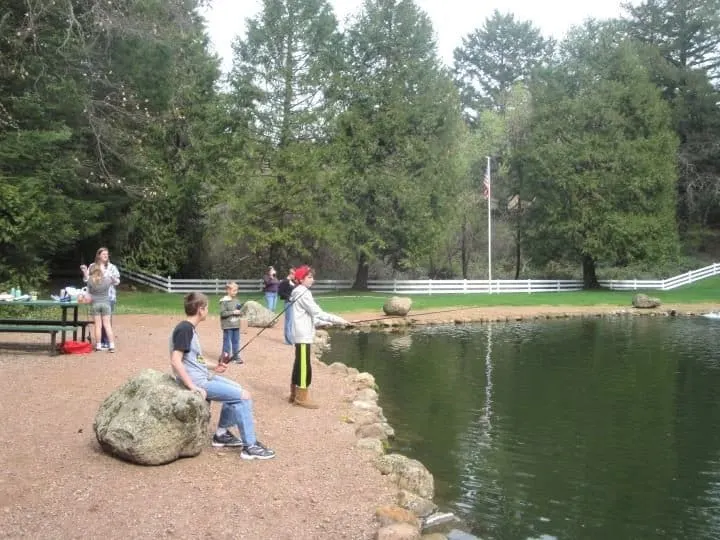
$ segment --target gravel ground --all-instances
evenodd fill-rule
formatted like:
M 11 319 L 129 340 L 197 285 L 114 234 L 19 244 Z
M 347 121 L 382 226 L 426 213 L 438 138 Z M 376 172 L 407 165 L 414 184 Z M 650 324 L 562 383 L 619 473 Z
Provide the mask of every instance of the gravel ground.
M 349 392 L 344 380 L 320 365 L 315 366 L 313 392 L 322 408 L 314 412 L 289 405 L 286 401 L 293 353 L 282 341 L 282 325 L 262 332 L 244 351 L 245 365 L 233 365 L 226 375 L 244 384 L 253 395 L 259 439 L 278 453 L 274 461 L 241 461 L 237 451 L 211 448 L 209 432 L 207 449 L 199 456 L 158 467 L 145 467 L 124 463 L 101 452 L 91 427 L 98 407 L 106 396 L 145 367 L 168 371 L 168 335 L 181 316 L 115 316 L 117 352 L 50 357 L 46 351 L 50 339 L 45 335 L 2 334 L 2 343 L 22 343 L 23 350 L 0 349 L 0 378 L 4 383 L 0 398 L 0 538 L 148 538 L 152 537 L 282 539 L 371 539 L 376 529 L 373 517 L 375 508 L 393 501 L 395 490 L 371 465 L 371 455 L 354 448 L 354 428 L 342 421 Z M 414 319 L 429 323 L 617 312 L 618 307 L 536 307 L 453 310 L 427 315 L 412 313 Z M 217 318 L 209 318 L 199 329 L 206 356 L 215 357 L 220 353 L 221 334 Z M 661 309 L 700 313 L 714 310 L 714 305 L 671 306 Z M 354 313 L 346 317 L 355 321 L 378 317 L 377 313 Z M 246 343 L 260 330 L 243 328 L 242 343 Z M 219 407 L 214 406 L 211 427 L 216 425 Z
M 97 408 L 107 395 L 145 367 L 168 371 L 168 336 L 180 316 L 115 316 L 117 353 L 49 356 L 45 350 L 0 350 L 0 376 L 5 390 L 0 393 L 0 538 L 145 538 L 164 537 L 281 539 L 368 538 L 375 532 L 374 509 L 393 500 L 395 489 L 371 465 L 371 455 L 354 448 L 355 437 L 352 425 L 341 422 L 348 390 L 343 379 L 321 366 L 315 366 L 313 390 L 322 409 L 312 411 L 289 405 L 286 401 L 293 355 L 292 348 L 282 344 L 282 327 L 266 330 L 244 350 L 245 365 L 233 365 L 226 375 L 244 384 L 253 396 L 259 439 L 278 453 L 273 461 L 243 461 L 236 450 L 211 448 L 209 432 L 207 448 L 199 456 L 152 468 L 125 463 L 102 453 L 91 428 Z M 199 329 L 206 356 L 217 357 L 222 346 L 218 319 L 209 318 Z M 50 344 L 48 335 L 2 334 L 2 342 L 35 343 L 45 348 Z M 259 331 L 251 327 L 241 335 L 244 343 Z M 214 404 L 211 427 L 215 427 L 220 407 Z

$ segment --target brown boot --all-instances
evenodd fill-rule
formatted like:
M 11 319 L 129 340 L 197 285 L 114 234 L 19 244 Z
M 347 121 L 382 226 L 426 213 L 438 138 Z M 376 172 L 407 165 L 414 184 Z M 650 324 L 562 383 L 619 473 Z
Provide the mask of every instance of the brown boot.
M 312 409 L 318 409 L 319 405 L 311 400 L 309 396 L 309 389 L 297 387 L 296 391 L 296 395 L 295 399 L 294 404 L 305 408 Z
M 289 404 L 290 403 L 294 403 L 295 399 L 296 399 L 297 389 L 297 385 L 291 383 L 290 390 L 290 395 L 288 399 Z

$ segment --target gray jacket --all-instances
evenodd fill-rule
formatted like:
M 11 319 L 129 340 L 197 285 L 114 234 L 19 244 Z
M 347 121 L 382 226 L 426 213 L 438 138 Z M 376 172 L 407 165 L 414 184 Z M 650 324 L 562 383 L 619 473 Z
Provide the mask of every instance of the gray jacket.
M 315 326 L 316 322 L 323 322 L 332 324 L 345 325 L 350 324 L 344 319 L 336 315 L 329 313 L 323 311 L 314 300 L 312 294 L 308 288 L 303 285 L 299 285 L 293 289 L 290 299 L 292 314 L 294 343 L 303 343 L 312 344 L 315 336 Z
M 234 312 L 238 310 L 237 306 L 239 303 L 236 297 L 234 298 L 226 295 L 220 299 L 220 309 L 221 327 L 223 330 L 228 329 L 240 328 L 240 323 L 241 315 Z

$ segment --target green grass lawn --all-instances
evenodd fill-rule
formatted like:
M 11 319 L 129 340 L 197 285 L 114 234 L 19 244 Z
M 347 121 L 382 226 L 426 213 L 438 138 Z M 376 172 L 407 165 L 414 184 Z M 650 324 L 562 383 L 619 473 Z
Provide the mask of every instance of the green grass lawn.
M 550 305 L 584 306 L 603 305 L 630 306 L 634 291 L 587 291 L 548 293 L 458 294 L 412 295 L 413 310 L 435 310 L 468 307 L 499 306 L 527 306 Z M 158 292 L 134 292 L 120 291 L 117 313 L 156 314 L 169 314 L 182 315 L 182 303 L 183 295 Z M 313 294 L 316 300 L 325 311 L 345 313 L 368 311 L 380 311 L 385 298 L 393 295 L 368 292 L 346 291 L 339 291 L 334 293 Z M 670 291 L 640 291 L 652 296 L 657 297 L 664 303 L 720 303 L 720 277 L 713 277 Z M 242 294 L 239 298 L 241 302 L 252 300 L 264 303 L 263 297 L 259 294 Z M 211 313 L 217 314 L 220 295 L 210 295 Z M 278 313 L 283 303 L 278 302 Z

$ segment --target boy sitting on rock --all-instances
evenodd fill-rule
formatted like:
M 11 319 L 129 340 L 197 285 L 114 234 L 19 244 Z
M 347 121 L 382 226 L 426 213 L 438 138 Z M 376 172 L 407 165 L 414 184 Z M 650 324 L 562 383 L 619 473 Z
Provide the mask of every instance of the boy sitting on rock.
M 241 458 L 250 460 L 255 459 L 265 460 L 275 457 L 275 453 L 260 443 L 256 438 L 251 395 L 237 383 L 219 375 L 227 370 L 228 365 L 221 362 L 216 364 L 208 362 L 203 356 L 197 331 L 198 324 L 206 319 L 208 312 L 208 298 L 202 293 L 194 292 L 185 296 L 184 307 L 187 318 L 176 326 L 172 333 L 170 347 L 170 363 L 177 380 L 191 391 L 197 392 L 205 399 L 222 403 L 219 426 L 213 438 L 213 447 L 242 447 Z M 233 425 L 237 426 L 241 435 L 240 440 L 227 429 Z M 215 374 L 210 374 L 211 369 Z

